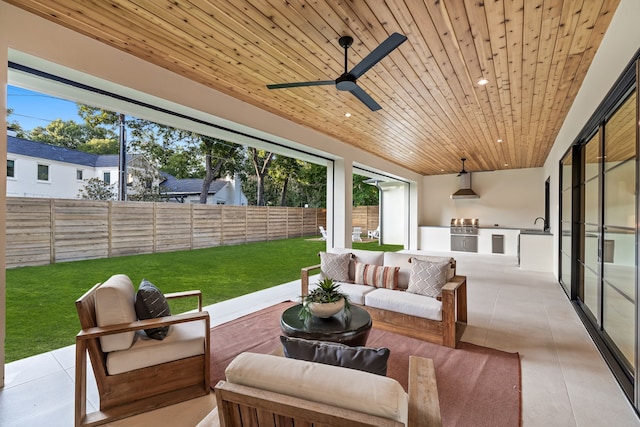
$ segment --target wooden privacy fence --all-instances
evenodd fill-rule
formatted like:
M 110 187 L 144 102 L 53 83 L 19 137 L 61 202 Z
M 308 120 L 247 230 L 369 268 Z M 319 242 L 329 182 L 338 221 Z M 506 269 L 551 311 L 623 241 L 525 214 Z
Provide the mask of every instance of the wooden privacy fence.
M 319 235 L 318 226 L 326 226 L 326 208 L 267 207 L 133 202 L 99 201 L 33 198 L 11 198 L 7 199 L 6 246 L 6 268 L 49 264 L 58 262 L 148 253 L 177 251 L 253 242 Z M 357 207 L 353 212 L 365 210 L 364 220 L 368 207 Z M 377 207 L 375 207 L 376 221 L 377 227 Z
M 7 267 L 38 265 L 67 261 L 148 253 L 177 251 L 269 240 L 318 235 L 318 226 L 326 224 L 326 209 L 309 208 L 236 206 L 135 202 L 95 201 L 59 199 L 21 198 L 7 198 L 7 232 L 6 263 Z

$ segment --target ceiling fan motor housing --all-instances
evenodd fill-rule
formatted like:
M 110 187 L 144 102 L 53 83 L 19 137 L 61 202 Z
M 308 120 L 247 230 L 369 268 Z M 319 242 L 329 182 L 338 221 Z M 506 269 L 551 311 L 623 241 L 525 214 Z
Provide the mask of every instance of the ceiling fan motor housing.
M 356 83 L 356 79 L 352 74 L 346 73 L 336 79 L 335 82 L 337 89 L 341 91 L 349 91 L 353 90 L 357 87 Z

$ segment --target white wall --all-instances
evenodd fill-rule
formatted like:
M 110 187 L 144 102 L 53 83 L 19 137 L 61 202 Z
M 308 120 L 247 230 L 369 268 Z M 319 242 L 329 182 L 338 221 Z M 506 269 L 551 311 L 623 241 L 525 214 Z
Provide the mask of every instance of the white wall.
M 407 196 L 406 184 L 398 182 L 394 183 L 380 183 L 382 190 L 382 200 L 381 243 L 386 244 L 404 245 L 406 240 L 407 226 L 407 210 L 405 209 Z
M 77 199 L 79 191 L 83 188 L 87 180 L 93 177 L 102 178 L 103 169 L 95 170 L 90 167 L 45 159 L 37 159 L 22 155 L 12 154 L 7 158 L 15 160 L 15 178 L 7 178 L 6 195 L 10 197 L 43 197 Z M 38 164 L 49 165 L 49 181 L 41 181 L 37 180 L 37 170 Z M 111 181 L 117 183 L 118 174 L 117 169 L 111 169 Z M 76 180 L 78 169 L 83 170 L 83 180 Z
M 472 173 L 472 189 L 481 197 L 477 199 L 451 199 L 450 195 L 459 189 L 460 181 L 456 174 L 423 177 L 422 215 L 420 225 L 437 226 L 449 226 L 451 218 L 478 218 L 480 227 L 488 227 L 497 224 L 501 227 L 518 228 L 532 228 L 535 217 L 544 216 L 544 185 L 547 177 L 542 168 L 525 169 Z

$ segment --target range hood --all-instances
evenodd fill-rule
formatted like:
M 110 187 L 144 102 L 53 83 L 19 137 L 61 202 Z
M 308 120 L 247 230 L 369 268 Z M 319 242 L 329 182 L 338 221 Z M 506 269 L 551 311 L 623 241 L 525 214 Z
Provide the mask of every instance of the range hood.
M 479 195 L 474 192 L 471 188 L 471 173 L 466 171 L 464 165 L 466 158 L 462 158 L 462 168 L 458 176 L 460 179 L 460 188 L 454 193 L 449 197 L 452 199 L 466 199 L 479 198 Z

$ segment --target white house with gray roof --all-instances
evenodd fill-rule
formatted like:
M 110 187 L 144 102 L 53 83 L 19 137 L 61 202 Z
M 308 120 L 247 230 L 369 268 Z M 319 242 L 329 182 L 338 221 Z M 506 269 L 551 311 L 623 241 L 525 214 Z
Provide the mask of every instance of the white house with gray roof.
M 7 158 L 7 196 L 14 197 L 33 197 L 77 199 L 79 192 L 90 178 L 98 178 L 109 184 L 113 184 L 117 192 L 118 172 L 118 155 L 100 155 L 29 140 L 8 135 Z
M 33 197 L 77 199 L 80 191 L 90 178 L 98 178 L 111 185 L 117 194 L 118 176 L 118 155 L 100 155 L 29 140 L 8 135 L 7 160 L 7 197 Z M 187 203 L 198 203 L 202 185 L 202 179 L 178 179 L 166 173 L 159 173 L 142 155 L 127 155 L 128 185 L 136 178 L 131 172 L 137 170 L 151 170 L 161 178 L 153 185 L 159 185 L 161 189 L 168 197 L 168 201 Z M 242 192 L 239 178 L 212 181 L 207 200 L 209 204 L 247 205 L 247 198 Z
M 160 185 L 163 194 L 167 196 L 169 201 L 183 203 L 199 203 L 203 180 L 198 178 L 186 179 L 178 179 L 171 175 L 161 171 L 162 181 Z M 213 181 L 210 186 L 206 204 L 247 205 L 247 199 L 245 195 L 242 191 L 240 178 L 237 175 L 233 178 L 229 177 Z

